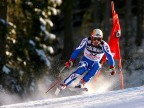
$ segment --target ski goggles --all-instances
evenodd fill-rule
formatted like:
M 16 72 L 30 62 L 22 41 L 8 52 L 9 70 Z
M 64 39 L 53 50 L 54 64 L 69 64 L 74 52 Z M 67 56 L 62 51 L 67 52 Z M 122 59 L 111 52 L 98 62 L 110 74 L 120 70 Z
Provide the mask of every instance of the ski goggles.
M 96 41 L 100 41 L 103 40 L 99 37 L 92 37 L 93 42 L 94 41 L 98 40 Z

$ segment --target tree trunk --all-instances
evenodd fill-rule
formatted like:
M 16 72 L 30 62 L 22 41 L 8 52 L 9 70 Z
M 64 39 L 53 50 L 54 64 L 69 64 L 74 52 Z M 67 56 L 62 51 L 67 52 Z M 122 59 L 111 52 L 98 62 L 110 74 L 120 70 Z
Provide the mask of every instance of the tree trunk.
M 74 43 L 73 42 L 73 35 L 72 31 L 73 27 L 73 8 L 72 10 L 73 6 L 73 0 L 65 0 L 64 9 L 64 46 L 63 59 L 69 59 L 70 56 L 73 50 Z
M 5 59 L 6 60 L 5 56 L 6 48 L 6 40 L 7 26 L 7 0 L 0 0 L 0 68 L 1 72 L 2 70 L 3 65 L 6 63 Z
M 131 0 L 127 1 L 126 0 L 125 9 L 125 14 L 126 12 L 125 17 L 125 34 L 124 32 L 125 35 L 124 37 L 125 39 L 124 47 L 125 45 L 124 49 L 124 53 L 125 55 L 124 56 L 124 61 L 125 59 L 124 64 L 124 65 L 128 70 L 129 65 L 132 61 L 132 54 L 130 50 L 132 46 L 131 45 L 130 40 L 132 36 L 131 25 L 132 24 L 130 18 L 131 20 Z
M 101 1 L 95 0 L 92 2 L 95 7 L 94 8 L 94 25 L 95 23 L 94 27 L 96 28 L 100 28 L 101 27 L 102 17 L 102 11 L 101 13 L 102 9 L 101 6 L 102 8 Z
M 144 1 L 142 0 L 138 0 L 138 5 L 137 3 L 138 10 L 137 23 L 137 33 L 135 41 L 136 45 L 139 46 L 142 44 L 143 35 L 144 29 L 144 8 L 143 10 L 144 5 Z
M 0 0 L 0 84 L 4 85 L 2 84 L 6 83 L 3 81 L 4 77 L 4 75 L 2 71 L 4 70 L 2 70 L 3 66 L 4 65 L 6 64 L 6 54 L 5 56 L 6 48 L 6 40 L 7 26 L 7 0 Z
M 104 16 L 103 27 L 104 31 L 103 29 L 104 36 L 104 40 L 107 41 L 112 28 L 111 29 L 112 25 L 110 28 L 110 21 L 109 20 L 110 16 L 111 4 L 109 0 L 106 0 L 105 3 L 105 9 Z M 111 17 L 112 17 L 112 16 L 111 15 Z

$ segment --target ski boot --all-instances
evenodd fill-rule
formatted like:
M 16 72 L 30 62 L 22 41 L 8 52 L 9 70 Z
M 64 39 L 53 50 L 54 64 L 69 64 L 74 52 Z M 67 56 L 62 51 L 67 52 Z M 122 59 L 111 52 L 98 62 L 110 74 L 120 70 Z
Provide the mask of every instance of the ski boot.
M 88 90 L 85 86 L 84 88 L 86 81 L 85 83 L 84 79 L 81 79 L 79 83 L 73 88 L 68 88 L 72 91 L 78 91 L 76 92 L 88 91 Z
M 84 88 L 86 81 L 85 83 L 84 79 L 81 79 L 79 83 L 74 87 L 77 88 Z
M 66 84 L 62 83 L 64 84 L 61 84 L 57 87 L 61 90 L 63 90 L 67 87 Z

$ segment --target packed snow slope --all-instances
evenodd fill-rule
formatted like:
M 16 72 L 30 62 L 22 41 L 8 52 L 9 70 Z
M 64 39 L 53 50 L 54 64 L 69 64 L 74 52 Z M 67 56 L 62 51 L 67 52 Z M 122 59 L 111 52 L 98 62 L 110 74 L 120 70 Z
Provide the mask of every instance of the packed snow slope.
M 86 94 L 86 93 L 82 95 L 78 95 L 66 97 L 55 98 L 44 100 L 33 101 L 25 103 L 21 103 L 17 104 L 7 105 L 1 106 L 1 108 L 144 108 L 144 86 L 142 86 L 140 87 L 129 88 L 127 89 L 114 91 L 110 91 L 103 93 L 95 94 L 97 93 L 90 94 Z

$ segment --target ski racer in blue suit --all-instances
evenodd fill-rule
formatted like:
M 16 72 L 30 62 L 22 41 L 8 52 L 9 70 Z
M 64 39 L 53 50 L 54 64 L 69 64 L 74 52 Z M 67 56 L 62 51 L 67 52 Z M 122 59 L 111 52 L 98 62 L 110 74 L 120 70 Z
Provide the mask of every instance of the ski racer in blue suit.
M 108 60 L 109 66 L 110 64 L 110 69 L 111 75 L 114 75 L 116 73 L 115 66 L 114 68 L 115 63 L 111 52 L 109 46 L 103 39 L 103 34 L 101 30 L 99 29 L 94 29 L 92 32 L 91 36 L 83 39 L 80 45 L 75 49 L 70 58 L 65 64 L 66 67 L 69 68 L 71 67 L 76 59 L 80 53 L 84 50 L 84 54 L 81 59 L 79 63 L 79 64 L 78 68 L 63 81 L 64 82 L 57 87 L 62 90 L 64 89 L 74 81 L 79 75 L 83 75 L 86 71 L 87 73 L 85 75 L 75 87 L 78 88 L 84 87 L 85 83 L 86 83 L 98 72 L 101 67 L 100 61 L 105 53 Z

